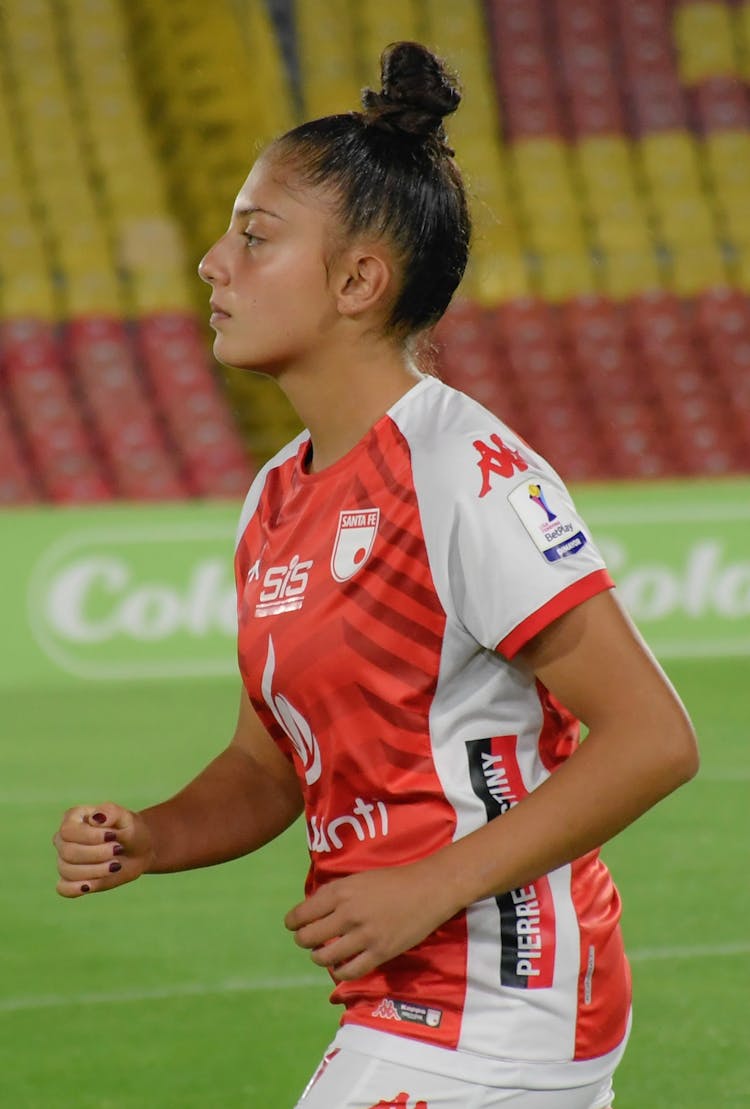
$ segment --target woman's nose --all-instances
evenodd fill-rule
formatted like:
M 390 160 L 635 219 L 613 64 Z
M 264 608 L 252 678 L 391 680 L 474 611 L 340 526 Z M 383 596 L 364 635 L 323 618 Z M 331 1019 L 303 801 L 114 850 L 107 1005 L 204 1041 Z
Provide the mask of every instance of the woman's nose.
M 200 261 L 198 267 L 198 276 L 205 282 L 212 285 L 221 279 L 222 269 L 218 252 L 219 243 L 217 242 L 209 249 Z

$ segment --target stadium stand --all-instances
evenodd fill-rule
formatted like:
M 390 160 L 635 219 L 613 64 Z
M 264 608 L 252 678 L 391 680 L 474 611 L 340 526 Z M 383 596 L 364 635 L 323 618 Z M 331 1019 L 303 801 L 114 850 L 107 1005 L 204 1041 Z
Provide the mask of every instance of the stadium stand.
M 239 495 L 253 472 L 230 413 L 236 409 L 251 456 L 262 461 L 297 430 L 297 420 L 273 385 L 227 370 L 224 393 L 207 351 L 204 290 L 195 276 L 196 261 L 223 229 L 232 200 L 257 149 L 297 119 L 353 108 L 362 87 L 378 79 L 374 60 L 388 40 L 417 37 L 443 53 L 465 77 L 466 101 L 449 128 L 472 198 L 475 231 L 471 263 L 457 301 L 435 333 L 437 371 L 497 411 L 573 479 L 733 473 L 750 464 L 750 0 L 438 0 L 215 0 L 177 0 L 161 5 L 132 0 L 5 0 L 0 23 L 0 50 L 6 78 L 0 84 L 0 382 L 0 501 Z

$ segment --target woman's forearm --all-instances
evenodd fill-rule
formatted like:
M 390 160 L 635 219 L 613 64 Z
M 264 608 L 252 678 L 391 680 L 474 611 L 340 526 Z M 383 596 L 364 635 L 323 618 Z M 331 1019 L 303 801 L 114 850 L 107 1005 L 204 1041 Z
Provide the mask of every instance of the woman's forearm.
M 581 856 L 604 843 L 693 776 L 697 768 L 697 756 L 690 731 L 671 737 L 652 738 L 646 735 L 634 741 L 632 735 L 615 735 L 611 727 L 607 735 L 591 733 L 580 749 L 541 786 L 500 817 L 440 851 L 434 859 L 455 891 L 457 911 L 477 900 L 527 886 L 542 875 Z
M 146 872 L 163 873 L 213 865 L 250 853 L 276 837 L 296 819 L 302 807 L 299 794 L 238 746 L 230 745 L 191 782 L 170 800 L 145 809 L 138 814 L 145 822 L 151 838 L 152 857 Z

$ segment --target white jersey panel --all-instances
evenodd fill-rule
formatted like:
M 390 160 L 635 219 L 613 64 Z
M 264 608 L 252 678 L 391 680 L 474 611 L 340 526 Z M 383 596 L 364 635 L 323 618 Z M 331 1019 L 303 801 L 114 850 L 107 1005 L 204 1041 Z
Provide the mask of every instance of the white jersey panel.
M 558 474 L 494 415 L 471 399 L 431 378 L 418 390 L 406 395 L 390 412 L 411 447 L 417 491 L 426 513 L 433 517 L 432 538 L 440 537 L 441 549 L 431 569 L 436 580 L 441 577 L 449 595 L 443 598 L 476 641 L 493 650 L 567 587 L 606 567 Z

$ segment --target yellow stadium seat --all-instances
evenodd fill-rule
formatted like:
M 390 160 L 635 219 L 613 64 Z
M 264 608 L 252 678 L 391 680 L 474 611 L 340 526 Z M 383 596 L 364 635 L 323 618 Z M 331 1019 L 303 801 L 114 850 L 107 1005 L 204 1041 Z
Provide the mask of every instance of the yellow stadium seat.
M 744 247 L 750 245 L 750 205 L 748 201 L 748 191 L 725 192 L 718 197 L 718 206 L 725 236 L 728 241 L 735 245 L 740 245 Z
M 745 294 L 750 295 L 750 245 L 739 251 L 735 261 L 731 269 L 731 273 L 734 285 L 742 290 Z
M 669 285 L 678 296 L 691 297 L 707 289 L 728 284 L 728 273 L 726 263 L 721 249 L 717 243 L 709 243 L 697 246 L 684 246 L 673 251 L 672 262 Z
M 111 269 L 104 268 L 100 269 L 91 268 L 83 272 L 72 272 L 66 275 L 62 290 L 62 299 L 67 316 L 99 314 L 121 316 L 125 311 L 125 303 L 122 286 Z
M 583 226 L 578 208 L 565 194 L 556 195 L 551 193 L 543 197 L 522 197 L 521 202 L 527 238 L 533 249 L 541 253 L 552 253 L 560 251 L 570 254 L 584 249 Z
M 362 86 L 352 5 L 346 0 L 330 0 L 324 5 L 312 5 L 306 0 L 296 0 L 295 13 L 298 36 L 303 97 L 307 116 L 315 117 L 351 110 L 358 107 L 360 90 Z
M 592 237 L 603 251 L 648 251 L 652 243 L 652 234 L 646 217 L 640 205 L 629 200 L 624 203 L 613 203 L 606 209 L 590 215 L 592 230 Z
M 662 276 L 653 251 L 611 250 L 604 255 L 600 268 L 602 291 L 613 300 L 622 301 L 644 292 L 661 288 L 663 284 Z
M 652 190 L 659 189 L 666 191 L 680 188 L 684 191 L 690 188 L 697 191 L 701 186 L 696 145 L 691 135 L 684 131 L 665 131 L 644 136 L 635 147 L 635 152 L 640 155 L 645 176 Z
M 750 0 L 745 0 L 735 8 L 734 15 L 735 19 L 734 30 L 740 64 L 741 73 L 745 80 L 750 83 Z
M 520 252 L 503 253 L 480 250 L 474 248 L 472 283 L 472 295 L 481 304 L 490 307 L 508 300 L 529 296 L 532 291 L 528 268 L 524 257 Z
M 186 278 L 185 271 L 180 269 L 172 271 L 141 272 L 133 275 L 127 283 L 127 299 L 131 313 L 136 316 L 152 313 L 191 310 L 195 303 L 193 291 Z
M 60 317 L 60 302 L 49 276 L 45 273 L 15 271 L 12 280 L 4 281 L 0 287 L 0 308 L 4 317 L 32 317 L 52 321 Z
M 654 206 L 656 213 L 657 237 L 670 246 L 708 244 L 715 242 L 717 235 L 717 228 L 714 216 L 705 194 L 679 194 L 654 196 Z
M 744 189 L 750 196 L 750 132 L 744 130 L 715 132 L 706 136 L 704 143 L 706 158 L 717 193 L 725 188 L 729 190 Z
M 681 80 L 688 86 L 714 76 L 730 76 L 736 74 L 738 69 L 738 60 L 735 48 L 733 29 L 728 7 L 721 3 L 698 0 L 676 6 L 674 20 L 674 32 L 677 45 Z
M 554 303 L 561 303 L 574 297 L 592 294 L 597 291 L 597 281 L 591 257 L 586 250 L 566 252 L 558 252 L 547 254 L 540 254 L 538 279 L 537 284 L 539 293 L 544 299 Z

